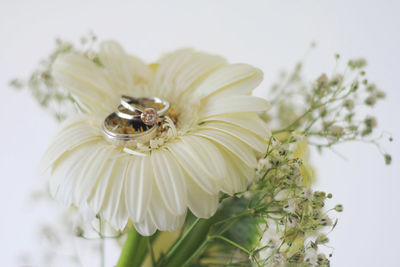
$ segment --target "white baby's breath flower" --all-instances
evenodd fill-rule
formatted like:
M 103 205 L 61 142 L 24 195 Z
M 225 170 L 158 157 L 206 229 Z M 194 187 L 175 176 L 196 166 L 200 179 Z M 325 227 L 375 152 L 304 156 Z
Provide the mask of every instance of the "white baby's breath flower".
M 182 227 L 188 207 L 197 217 L 207 218 L 213 215 L 217 208 L 219 191 L 231 194 L 245 189 L 249 179 L 254 178 L 258 153 L 265 153 L 268 130 L 264 122 L 258 117 L 257 112 L 264 112 L 269 104 L 263 99 L 249 95 L 262 80 L 262 71 L 246 64 L 227 64 L 224 58 L 187 49 L 179 50 L 163 57 L 157 64 L 147 65 L 137 58 L 128 54 L 117 43 L 109 41 L 101 44 L 96 63 L 82 55 L 74 53 L 59 56 L 53 64 L 53 75 L 58 83 L 70 91 L 83 113 L 77 114 L 64 122 L 42 160 L 41 167 L 42 172 L 48 171 L 50 175 L 50 190 L 53 196 L 67 205 L 88 207 L 93 214 L 98 214 L 118 229 L 123 229 L 130 219 L 141 234 L 151 236 L 157 229 L 172 231 Z M 175 121 L 167 121 L 167 127 L 150 144 L 135 147 L 115 147 L 104 138 L 101 129 L 102 121 L 117 108 L 121 93 L 137 97 L 158 97 L 169 101 L 176 115 Z
M 305 254 L 304 260 L 312 266 L 317 266 L 318 262 L 318 257 L 317 250 L 313 248 L 310 247 L 306 249 Z
M 270 257 L 273 253 L 276 248 L 278 248 L 282 241 L 281 239 L 282 237 L 282 233 L 278 230 L 281 230 L 278 228 L 274 220 L 267 220 L 268 222 L 268 228 L 263 234 L 260 241 L 259 247 L 262 248 L 259 252 L 259 255 L 260 259 L 266 259 Z
M 259 179 L 263 177 L 266 171 L 272 167 L 272 166 L 270 162 L 267 158 L 260 158 L 257 165 L 256 176 Z
M 287 203 L 284 208 L 284 209 L 286 212 L 294 214 L 296 210 L 297 204 L 297 203 L 296 199 L 289 199 Z
M 302 195 L 303 199 L 307 200 L 311 200 L 313 197 L 313 192 L 311 188 L 309 187 L 308 187 L 303 190 Z

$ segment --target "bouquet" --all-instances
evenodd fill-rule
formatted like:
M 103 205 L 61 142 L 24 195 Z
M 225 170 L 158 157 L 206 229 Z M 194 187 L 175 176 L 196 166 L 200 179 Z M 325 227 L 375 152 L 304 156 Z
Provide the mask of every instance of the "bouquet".
M 329 234 L 338 223 L 335 213 L 343 211 L 343 205 L 325 206 L 326 200 L 332 198 L 332 194 L 314 188 L 315 174 L 308 160 L 310 151 L 322 151 L 344 142 L 362 141 L 377 146 L 386 163 L 390 165 L 391 157 L 378 143 L 384 135 L 376 136 L 377 119 L 371 115 L 363 116 L 359 110 L 374 107 L 386 94 L 366 78 L 366 61 L 362 59 L 350 60 L 343 67 L 339 55 L 335 55 L 338 67 L 331 75 L 323 73 L 313 82 L 305 81 L 302 72 L 303 65 L 300 61 L 292 71 L 284 72 L 270 89 L 268 99 L 252 96 L 252 92 L 264 78 L 262 70 L 244 63 L 230 64 L 225 58 L 192 49 L 180 49 L 162 56 L 159 61 L 150 64 L 129 53 L 116 41 L 104 41 L 98 44 L 96 35 L 81 38 L 79 45 L 57 39 L 55 50 L 26 81 L 16 79 L 11 82 L 12 87 L 28 87 L 37 101 L 57 119 L 61 124 L 41 162 L 40 173 L 48 178 L 48 193 L 82 218 L 75 226 L 75 235 L 83 239 L 94 238 L 102 242 L 99 250 L 100 264 L 104 265 L 104 239 L 113 239 L 122 247 L 117 267 L 134 266 L 328 266 L 332 251 L 329 245 Z

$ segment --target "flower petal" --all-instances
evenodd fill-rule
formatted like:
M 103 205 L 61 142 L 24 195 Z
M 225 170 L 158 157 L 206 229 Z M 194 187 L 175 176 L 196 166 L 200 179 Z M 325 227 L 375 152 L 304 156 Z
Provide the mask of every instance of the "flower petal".
M 212 174 L 207 170 L 206 166 L 200 163 L 199 162 L 196 157 L 193 150 L 180 140 L 176 140 L 178 141 L 168 143 L 167 146 L 174 156 L 179 163 L 186 172 L 197 184 L 199 186 L 205 191 L 210 194 L 216 194 L 218 191 L 215 181 L 212 177 Z
M 207 123 L 200 125 L 201 129 L 210 129 L 220 131 L 229 134 L 242 141 L 257 151 L 261 153 L 265 153 L 267 144 L 266 141 L 257 136 L 250 132 L 242 128 L 229 124 L 222 122 L 207 122 Z
M 112 81 L 117 94 L 121 94 L 124 92 L 133 90 L 133 76 L 134 70 L 130 68 L 132 66 L 128 56 L 123 49 L 117 42 L 113 41 L 105 41 L 100 44 L 100 50 L 98 54 L 101 62 L 109 74 L 109 76 Z
M 69 53 L 71 54 L 59 55 L 52 66 L 52 73 L 58 84 L 69 90 L 74 97 L 76 97 L 79 103 L 84 108 L 90 111 L 109 110 L 112 105 L 119 96 L 116 96 L 105 72 L 93 62 L 81 55 L 73 53 Z
M 204 129 L 200 129 L 192 134 L 200 136 L 207 138 L 224 147 L 242 160 L 247 165 L 255 169 L 257 165 L 256 156 L 253 150 L 247 145 L 233 136 L 217 131 L 210 130 Z
M 199 118 L 204 118 L 221 114 L 229 113 L 248 112 L 260 112 L 268 110 L 270 106 L 268 102 L 265 99 L 253 96 L 243 96 L 233 95 L 231 96 L 227 96 L 222 99 L 216 98 L 211 98 L 201 106 L 200 114 Z
M 114 164 L 113 170 L 108 181 L 108 182 L 103 200 L 103 204 L 100 212 L 109 223 L 114 227 L 118 229 L 123 229 L 127 222 L 128 218 L 128 214 L 126 209 L 125 200 L 125 193 L 123 189 L 125 182 L 127 168 L 131 159 L 130 156 L 119 156 L 116 160 Z
M 129 60 L 130 68 L 133 74 L 133 78 L 134 84 L 149 83 L 153 78 L 153 72 L 147 64 L 140 59 L 131 55 L 128 56 Z
M 186 205 L 183 213 L 179 215 L 172 214 L 169 209 L 166 205 L 167 204 L 161 194 L 159 188 L 160 184 L 157 184 L 157 186 L 154 186 L 153 189 L 152 199 L 151 200 L 149 213 L 152 220 L 155 225 L 159 230 L 164 231 L 174 231 L 178 229 L 183 225 L 186 214 L 186 209 L 187 211 Z
M 152 194 L 152 188 L 154 176 L 149 155 L 145 156 L 134 156 L 131 161 L 128 167 L 126 174 L 127 175 L 125 183 L 125 200 L 129 215 L 133 222 L 140 222 L 144 217 L 148 209 L 149 204 Z
M 202 80 L 215 70 L 223 66 L 227 62 L 221 57 L 207 54 L 195 51 L 191 49 L 182 49 L 169 54 L 162 59 L 161 58 L 157 71 L 152 88 L 155 95 L 162 96 L 171 96 L 183 93 Z
M 153 168 L 156 182 L 163 200 L 165 204 L 169 210 L 172 214 L 177 215 L 183 214 L 186 210 L 187 204 L 187 195 L 185 179 L 181 168 L 170 152 L 162 149 L 152 151 L 151 155 L 152 163 Z
M 93 189 L 96 184 L 103 169 L 107 162 L 114 152 L 114 147 L 107 145 L 103 145 L 95 144 L 100 148 L 91 154 L 86 160 L 86 166 L 84 170 L 81 174 L 81 176 L 75 187 L 76 197 L 75 203 L 78 205 L 87 201 L 90 196 Z
M 111 177 L 113 173 L 113 170 L 117 161 L 117 157 L 118 153 L 116 150 L 109 158 L 102 168 L 101 172 L 96 184 L 93 188 L 90 196 L 88 200 L 88 204 L 93 210 L 96 214 L 100 212 L 108 192 L 108 186 L 111 180 Z
M 225 122 L 241 127 L 250 131 L 262 138 L 267 138 L 272 134 L 266 123 L 254 112 L 248 112 L 244 113 L 240 113 L 222 114 L 216 116 L 205 118 L 200 123 L 205 122 L 212 121 Z
M 49 181 L 50 187 L 50 192 L 55 198 L 60 200 L 63 203 L 68 206 L 74 203 L 75 205 L 77 202 L 77 194 L 74 190 L 82 177 L 84 173 L 85 169 L 90 162 L 87 161 L 93 154 L 99 150 L 98 145 L 93 143 L 89 143 L 82 146 L 78 149 L 65 154 L 61 157 L 53 164 L 51 172 L 51 177 Z
M 190 150 L 194 159 L 197 164 L 201 166 L 201 169 L 205 170 L 212 177 L 216 180 L 224 179 L 227 176 L 226 163 L 215 143 L 206 138 L 198 136 L 192 135 L 188 135 L 180 138 L 187 148 L 188 152 Z M 207 176 L 203 177 L 207 179 Z
M 148 211 L 147 213 L 143 219 L 142 221 L 134 223 L 135 228 L 141 235 L 146 236 L 150 236 L 154 234 L 156 232 L 157 228 L 153 221 L 152 220 Z
M 49 147 L 45 153 L 39 165 L 39 173 L 43 173 L 59 158 L 65 153 L 75 149 L 81 145 L 92 141 L 99 140 L 103 138 L 99 132 L 99 130 L 91 126 L 87 121 L 88 117 L 83 115 L 79 115 L 71 118 L 61 124 L 60 129 L 53 139 L 53 140 Z
M 213 73 L 198 86 L 195 91 L 195 96 L 201 99 L 208 96 L 219 97 L 234 95 L 239 94 L 243 95 L 247 95 L 251 93 L 251 91 L 259 85 L 263 79 L 263 74 L 261 70 L 246 64 L 233 64 L 224 67 L 218 70 Z
M 219 198 L 218 194 L 210 194 L 205 191 L 200 187 L 193 181 L 188 177 L 187 181 L 188 185 L 188 205 L 193 214 L 197 217 L 202 218 L 208 218 L 215 214 L 216 210 L 217 210 Z

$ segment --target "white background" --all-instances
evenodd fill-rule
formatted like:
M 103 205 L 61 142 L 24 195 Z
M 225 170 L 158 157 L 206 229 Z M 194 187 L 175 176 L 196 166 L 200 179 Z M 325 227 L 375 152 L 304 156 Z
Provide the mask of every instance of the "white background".
M 317 187 L 333 193 L 334 199 L 330 204 L 343 203 L 346 211 L 339 215 L 339 225 L 329 237 L 334 248 L 332 266 L 399 266 L 400 236 L 399 218 L 400 190 L 399 166 L 400 110 L 399 76 L 400 64 L 400 1 L 369 0 L 255 1 L 77 1 L 12 1 L 0 0 L 0 112 L 1 124 L 0 141 L 0 266 L 18 266 L 17 259 L 23 251 L 37 252 L 40 246 L 35 238 L 38 222 L 57 215 L 47 212 L 35 212 L 29 201 L 29 192 L 45 182 L 37 177 L 36 169 L 39 160 L 57 126 L 53 119 L 41 109 L 27 92 L 15 92 L 7 87 L 7 82 L 14 76 L 26 76 L 53 47 L 55 37 L 78 41 L 80 36 L 92 30 L 102 39 L 114 38 L 120 41 L 127 50 L 148 61 L 155 61 L 161 53 L 188 46 L 223 55 L 232 62 L 246 62 L 259 67 L 265 72 L 265 80 L 257 91 L 258 95 L 265 95 L 280 70 L 292 67 L 296 61 L 302 57 L 312 41 L 318 42 L 318 46 L 308 59 L 306 67 L 310 81 L 320 73 L 331 71 L 334 65 L 333 54 L 339 52 L 345 59 L 362 56 L 369 60 L 368 77 L 386 91 L 388 98 L 374 111 L 379 123 L 379 129 L 389 131 L 394 137 L 393 143 L 382 142 L 394 158 L 392 166 L 386 167 L 375 147 L 363 144 L 347 144 L 336 148 L 346 160 L 329 151 L 323 155 L 314 154 L 313 159 L 319 178 Z M 110 266 L 115 259 L 108 256 L 107 262 Z

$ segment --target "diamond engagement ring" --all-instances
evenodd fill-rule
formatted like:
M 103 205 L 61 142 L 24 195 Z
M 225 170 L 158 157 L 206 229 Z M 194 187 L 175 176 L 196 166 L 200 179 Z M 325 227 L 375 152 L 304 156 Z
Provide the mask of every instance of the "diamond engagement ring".
M 170 106 L 169 102 L 161 99 L 157 97 L 143 97 L 139 98 L 131 97 L 123 94 L 120 98 L 121 106 L 117 108 L 119 111 L 122 107 L 132 112 L 131 115 L 132 119 L 140 119 L 143 123 L 147 125 L 151 125 L 155 124 L 158 120 L 158 118 L 163 116 L 168 111 Z
M 120 103 L 115 112 L 111 113 L 103 122 L 102 128 L 104 136 L 115 145 L 120 146 L 133 146 L 139 143 L 146 143 L 156 136 L 158 127 L 160 120 L 170 108 L 169 102 L 156 97 L 142 97 L 138 98 L 124 95 L 120 97 Z

